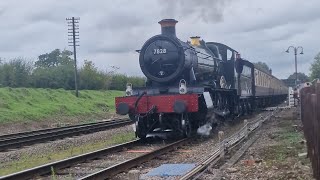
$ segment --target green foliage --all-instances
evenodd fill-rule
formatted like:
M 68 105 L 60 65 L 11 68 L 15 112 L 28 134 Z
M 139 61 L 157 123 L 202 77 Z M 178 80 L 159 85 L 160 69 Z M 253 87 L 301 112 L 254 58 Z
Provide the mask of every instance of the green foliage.
M 55 90 L 49 89 L 43 89 L 39 88 L 35 89 L 31 88 L 0 88 L 0 123 L 3 123 L 15 121 L 30 121 L 43 119 L 53 117 L 66 116 L 95 115 L 97 116 L 105 114 L 108 112 L 115 112 L 114 103 L 114 98 L 123 95 L 123 91 L 104 91 L 84 90 L 80 91 L 80 97 L 76 98 L 73 91 L 71 91 L 60 89 Z
M 30 76 L 33 68 L 32 63 L 28 62 L 21 58 L 15 58 L 17 59 L 13 59 L 8 62 L 4 62 L 0 64 L 0 84 L 1 86 L 20 87 L 29 87 L 31 84 L 31 80 Z
M 44 68 L 39 68 L 35 69 L 32 75 L 33 83 L 33 87 L 40 88 L 54 88 L 52 89 L 63 88 L 68 90 L 73 89 L 74 89 L 74 67 L 71 65 L 65 65 L 63 66 L 52 67 Z
M 310 67 L 311 73 L 311 80 L 313 80 L 317 78 L 319 78 L 320 80 L 320 53 L 318 53 L 314 59 L 314 61 L 311 65 L 311 69 Z
M 8 62 L 4 62 L 0 58 L 0 86 L 5 87 L 24 87 L 47 88 L 57 89 L 62 88 L 68 90 L 74 89 L 74 63 L 72 57 L 72 52 L 65 50 L 61 51 L 56 49 L 51 52 L 40 55 L 34 64 L 23 59 L 19 58 L 11 60 Z M 126 83 L 130 82 L 136 87 L 145 85 L 145 79 L 141 77 L 132 77 L 116 73 L 116 68 L 108 72 L 99 70 L 92 61 L 86 60 L 84 64 L 78 71 L 79 76 L 78 81 L 79 85 L 79 89 L 102 90 L 102 89 L 125 90 Z
M 258 61 L 260 62 L 254 63 L 253 63 L 255 67 L 263 71 L 268 74 L 272 74 L 270 73 L 272 69 L 270 68 L 269 67 L 266 63 L 262 62 Z
M 126 88 L 126 84 L 129 83 L 130 83 L 135 87 L 143 87 L 145 84 L 145 79 L 140 77 L 137 77 L 133 76 L 129 77 L 125 75 L 121 74 L 116 74 L 112 75 L 110 87 L 109 88 L 113 90 L 124 90 Z
M 38 61 L 35 62 L 35 66 L 39 68 L 57 67 L 58 66 L 63 65 L 67 65 L 74 64 L 74 63 L 70 56 L 72 55 L 72 52 L 67 50 L 63 50 L 62 52 L 58 49 L 56 49 L 52 51 L 52 52 L 40 55 L 38 58 Z
M 97 67 L 95 67 L 94 63 L 91 61 L 85 60 L 84 65 L 79 71 L 80 83 L 80 88 L 83 89 L 106 89 L 107 85 L 107 81 L 109 80 L 103 72 L 98 71 Z
M 308 82 L 309 81 L 309 77 L 305 74 L 300 72 L 297 73 L 298 82 L 301 83 Z M 294 73 L 292 74 L 287 78 L 290 79 L 296 79 L 296 73 Z

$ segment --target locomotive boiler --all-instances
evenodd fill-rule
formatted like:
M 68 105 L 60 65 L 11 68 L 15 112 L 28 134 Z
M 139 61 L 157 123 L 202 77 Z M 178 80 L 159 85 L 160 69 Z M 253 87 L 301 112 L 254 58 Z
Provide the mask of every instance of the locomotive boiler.
M 176 37 L 175 26 L 177 21 L 173 19 L 165 19 L 159 22 L 161 26 L 161 34 L 153 37 L 146 41 L 140 52 L 139 61 L 141 69 L 144 74 L 148 79 L 149 82 L 153 82 L 153 85 L 165 85 L 165 86 L 176 83 L 181 79 L 183 79 L 192 84 L 199 82 L 198 79 L 205 80 L 214 80 L 218 74 L 219 66 L 221 60 L 218 53 L 217 47 L 214 45 L 207 47 L 204 41 L 200 41 L 200 37 L 192 37 L 190 42 L 183 42 Z
M 147 79 L 145 87 L 134 87 L 128 82 L 125 96 L 121 97 L 116 97 L 115 101 L 116 105 L 116 113 L 123 115 L 128 115 L 135 122 L 136 130 L 136 134 L 139 138 L 143 139 L 152 134 L 172 134 L 178 136 L 191 136 L 196 129 L 205 124 L 214 124 L 218 119 L 232 118 L 252 112 L 256 108 L 270 105 L 282 100 L 287 96 L 286 87 L 274 76 L 263 73 L 247 60 L 242 59 L 237 51 L 221 43 L 213 42 L 206 42 L 199 37 L 195 36 L 189 41 L 184 42 L 177 38 L 175 27 L 178 21 L 171 19 L 165 19 L 158 22 L 161 26 L 161 34 L 152 37 L 146 41 L 139 52 L 139 62 L 141 70 Z

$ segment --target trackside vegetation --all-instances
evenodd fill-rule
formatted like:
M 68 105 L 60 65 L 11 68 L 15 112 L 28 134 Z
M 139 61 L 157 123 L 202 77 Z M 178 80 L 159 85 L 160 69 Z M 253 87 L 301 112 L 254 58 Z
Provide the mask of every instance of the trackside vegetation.
M 7 60 L 0 59 L 0 87 L 13 87 L 44 88 L 73 90 L 75 85 L 74 78 L 74 62 L 72 58 L 72 52 L 65 50 L 61 51 L 57 49 L 49 53 L 40 55 L 37 60 L 27 60 L 23 58 L 15 58 Z M 129 76 L 125 74 L 118 73 L 118 67 L 110 66 L 105 69 L 98 68 L 91 60 L 84 60 L 84 63 L 78 65 L 78 89 L 95 90 L 124 90 L 128 82 L 132 83 L 135 87 L 140 86 L 144 86 L 145 82 L 145 78 L 138 76 Z
M 124 95 L 124 91 L 108 90 L 81 90 L 78 99 L 74 95 L 74 91 L 71 90 L 57 89 L 29 88 L 11 88 L 7 87 L 5 88 L 0 88 L 0 123 L 19 121 L 30 121 L 46 119 L 47 118 L 67 116 L 73 117 L 82 115 L 84 116 L 88 115 L 97 117 L 101 115 L 102 116 L 108 113 L 112 113 L 115 111 L 114 104 L 114 97 Z

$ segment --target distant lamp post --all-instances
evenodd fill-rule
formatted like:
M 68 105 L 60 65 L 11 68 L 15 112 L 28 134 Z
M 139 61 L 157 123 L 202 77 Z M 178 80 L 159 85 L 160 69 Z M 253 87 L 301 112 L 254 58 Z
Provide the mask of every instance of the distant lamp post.
M 300 50 L 300 54 L 303 54 L 303 47 L 299 46 L 297 47 L 291 46 L 290 45 L 286 51 L 288 54 L 289 52 L 289 50 L 292 49 L 294 50 L 295 60 L 295 88 L 297 88 L 298 79 L 297 68 L 297 56 L 299 48 Z M 296 100 L 294 100 L 294 106 L 296 106 Z M 296 97 L 295 97 L 293 98 L 298 98 Z
M 300 54 L 304 54 L 303 51 L 303 47 L 301 46 L 296 47 L 292 46 L 289 46 L 287 50 L 285 52 L 289 53 L 289 50 L 292 49 L 294 50 L 295 60 L 295 86 L 297 86 L 298 81 L 297 66 L 297 58 L 298 50 L 300 50 Z

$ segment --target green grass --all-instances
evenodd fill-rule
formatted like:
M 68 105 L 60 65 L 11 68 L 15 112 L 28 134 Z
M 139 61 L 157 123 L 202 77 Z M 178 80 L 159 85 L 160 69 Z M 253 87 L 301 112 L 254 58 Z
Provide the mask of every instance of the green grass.
M 74 95 L 74 91 L 69 91 L 61 89 L 49 89 L 17 88 L 0 88 L 0 123 L 5 123 L 15 121 L 29 121 L 45 119 L 47 118 L 61 116 L 76 116 L 97 114 L 97 115 L 115 111 L 114 102 L 114 97 L 123 95 L 123 92 L 119 91 L 110 91 L 81 90 L 78 99 Z
M 281 162 L 285 160 L 286 158 L 291 157 L 297 157 L 298 153 L 304 152 L 307 150 L 306 149 L 305 145 L 300 143 L 304 138 L 303 133 L 304 132 L 298 132 L 288 123 L 284 123 L 279 126 L 282 126 L 282 131 L 278 132 L 276 138 L 276 139 L 279 143 L 279 144 L 271 146 L 270 146 L 266 149 L 264 155 L 266 160 L 267 159 L 268 159 L 267 164 L 271 164 L 275 161 Z M 286 125 L 288 126 L 283 126 Z
M 33 155 L 31 156 L 26 154 L 22 154 L 20 159 L 18 160 L 0 164 L 0 176 L 3 176 L 9 174 L 27 169 L 48 163 L 64 159 L 70 157 L 89 152 L 107 147 L 113 145 L 119 144 L 130 141 L 135 139 L 135 136 L 133 132 L 129 132 L 127 133 L 117 134 L 113 136 L 110 140 L 96 142 L 96 143 L 87 144 L 80 146 L 74 146 L 64 150 L 56 150 L 58 151 L 47 153 L 49 154 Z M 54 178 L 54 170 L 51 170 L 52 175 Z

